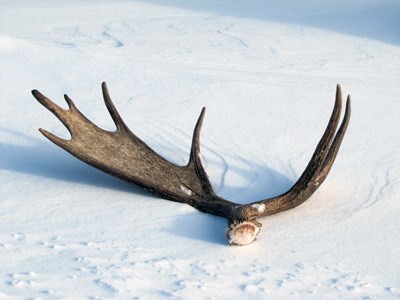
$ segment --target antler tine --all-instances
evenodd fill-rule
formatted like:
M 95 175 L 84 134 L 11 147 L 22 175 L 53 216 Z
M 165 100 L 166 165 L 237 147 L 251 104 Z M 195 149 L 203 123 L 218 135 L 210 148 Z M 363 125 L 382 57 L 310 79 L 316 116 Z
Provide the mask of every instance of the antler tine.
M 321 184 L 326 178 L 333 164 L 339 150 L 341 143 L 343 139 L 349 123 L 351 112 L 351 99 L 350 95 L 348 95 L 346 103 L 345 115 L 338 131 L 335 136 L 326 158 L 321 170 L 316 180 Z
M 325 159 L 339 123 L 342 106 L 342 93 L 340 85 L 338 83 L 336 90 L 336 94 L 334 107 L 329 121 L 326 129 L 318 144 L 308 165 L 298 181 L 299 184 L 305 180 L 306 181 L 310 180 L 313 174 L 314 174 L 322 167 L 322 163 Z M 297 183 L 293 187 L 293 189 L 296 189 Z
M 64 94 L 64 98 L 68 105 L 70 110 L 76 111 L 77 109 L 74 103 L 70 97 L 66 94 Z
M 112 118 L 117 129 L 117 131 L 123 131 L 121 130 L 130 131 L 124 122 L 120 115 L 111 99 L 108 89 L 108 88 L 105 82 L 103 82 L 101 88 L 102 86 L 102 91 L 105 104 Z
M 46 130 L 42 128 L 39 128 L 39 131 L 47 138 L 52 142 L 62 148 L 67 149 L 70 142 L 70 140 L 63 139 Z
M 205 195 L 213 195 L 215 194 L 212 187 L 207 174 L 202 164 L 200 154 L 200 133 L 202 126 L 206 110 L 207 108 L 203 107 L 197 122 L 195 126 L 192 138 L 192 142 L 189 161 L 187 166 L 188 168 L 193 167 L 195 170 L 200 180 L 202 185 L 202 189 Z
M 98 127 L 83 115 L 77 108 L 72 100 L 68 95 L 64 94 L 64 98 L 69 108 L 65 110 L 56 104 L 51 100 L 42 94 L 37 90 L 32 90 L 32 94 L 37 100 L 41 104 L 55 115 L 63 124 L 68 130 L 71 135 L 71 140 L 62 139 L 47 131 L 43 129 L 40 130 L 41 133 L 50 140 L 59 146 L 66 149 L 69 144 L 76 136 L 79 132 L 76 127 L 79 120 L 80 120 L 90 126 Z
M 37 90 L 32 90 L 32 94 L 37 100 L 41 104 L 55 115 L 63 124 L 68 130 L 72 137 L 72 130 L 67 118 L 68 110 L 63 109 L 48 98 L 42 94 Z M 53 134 L 42 128 L 38 129 L 44 136 L 57 145 L 63 148 L 68 148 L 69 140 L 63 139 Z M 65 99 L 70 109 L 76 108 L 71 99 L 70 99 L 65 94 Z
M 42 94 L 37 90 L 31 90 L 32 94 L 40 104 L 41 104 L 55 115 L 65 126 L 69 129 L 67 118 L 67 112 L 68 110 L 63 109 L 48 98 Z M 69 101 L 66 99 L 68 106 L 71 107 L 72 100 Z
M 197 121 L 193 132 L 191 148 L 190 155 L 190 157 L 188 165 L 194 164 L 197 161 L 201 161 L 199 160 L 200 154 L 200 134 L 203 122 L 205 115 L 206 109 L 207 108 L 203 107 Z
M 304 191 L 309 184 L 317 175 L 322 168 L 328 153 L 338 125 L 339 124 L 340 116 L 342 105 L 342 94 L 340 85 L 338 83 L 336 91 L 335 104 L 329 121 L 327 127 L 316 148 L 310 161 L 305 170 L 302 174 L 298 180 L 294 185 L 288 192 L 293 194 L 304 193 Z

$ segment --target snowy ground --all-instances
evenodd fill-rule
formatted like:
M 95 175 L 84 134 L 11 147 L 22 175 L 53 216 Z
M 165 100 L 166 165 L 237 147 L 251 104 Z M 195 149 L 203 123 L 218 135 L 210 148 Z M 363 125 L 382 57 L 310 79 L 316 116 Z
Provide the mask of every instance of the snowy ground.
M 123 299 L 289 299 L 400 299 L 400 139 L 399 135 L 400 97 L 400 5 L 397 0 L 309 1 L 211 1 L 101 1 L 0 1 L 0 299 L 118 298 Z M 243 203 L 268 197 L 285 191 L 303 171 L 327 123 L 333 104 L 335 85 L 341 82 L 344 92 L 353 95 L 353 115 L 339 155 L 329 177 L 313 197 L 296 209 L 263 219 L 263 229 L 258 241 L 246 247 L 229 247 L 224 236 L 226 221 L 197 211 L 188 206 L 166 201 L 110 177 L 80 162 L 45 139 L 36 129 L 42 127 L 63 136 L 68 136 L 60 122 L 34 100 L 29 91 L 35 87 L 63 106 L 62 95 L 67 92 L 85 114 L 104 128 L 114 128 L 101 99 L 100 84 L 106 80 L 116 105 L 129 126 L 156 151 L 175 163 L 183 164 L 187 161 L 192 129 L 202 106 L 208 109 L 202 133 L 202 156 L 213 185 L 221 196 Z

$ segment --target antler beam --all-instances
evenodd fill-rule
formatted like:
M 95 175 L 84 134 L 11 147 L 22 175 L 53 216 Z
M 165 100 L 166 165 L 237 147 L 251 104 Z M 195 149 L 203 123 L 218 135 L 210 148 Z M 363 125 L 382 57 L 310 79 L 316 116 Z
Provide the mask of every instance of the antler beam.
M 64 124 L 71 134 L 71 140 L 62 139 L 43 129 L 39 129 L 42 134 L 54 143 L 82 161 L 109 174 L 139 186 L 166 199 L 188 204 L 203 212 L 226 218 L 228 222 L 227 238 L 230 244 L 245 245 L 254 241 L 260 231 L 261 225 L 256 219 L 262 217 L 284 211 L 297 206 L 309 198 L 326 178 L 332 166 L 347 128 L 350 117 L 350 95 L 347 99 L 346 108 L 343 120 L 338 131 L 337 129 L 340 119 L 342 103 L 341 88 L 337 86 L 335 105 L 327 127 L 305 171 L 291 189 L 282 195 L 244 205 L 237 204 L 219 197 L 214 191 L 200 158 L 200 132 L 205 113 L 204 107 L 194 129 L 189 160 L 187 166 L 180 166 L 173 164 L 159 155 L 128 129 L 111 100 L 107 86 L 103 82 L 102 89 L 105 104 L 116 126 L 116 130 L 112 132 L 101 129 L 83 115 L 68 96 L 63 95 L 69 107 L 66 111 L 36 90 L 32 91 L 33 96 L 45 107 L 49 110 Z

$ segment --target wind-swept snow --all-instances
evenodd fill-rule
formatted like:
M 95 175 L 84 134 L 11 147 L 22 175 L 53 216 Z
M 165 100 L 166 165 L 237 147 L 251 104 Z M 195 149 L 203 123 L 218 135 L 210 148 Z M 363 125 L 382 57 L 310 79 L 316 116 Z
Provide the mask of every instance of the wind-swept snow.
M 400 171 L 399 105 L 400 89 L 400 6 L 398 1 L 340 1 L 327 4 L 323 1 L 234 1 L 142 1 L 0 1 L 0 299 L 108 298 L 132 299 L 236 299 L 241 298 L 268 299 L 395 299 L 400 298 Z M 244 204 L 286 192 L 303 171 L 329 119 L 337 82 L 352 96 L 353 112 L 348 131 L 330 175 L 317 192 L 304 204 L 293 210 L 263 219 L 263 228 L 256 243 L 243 247 L 229 247 L 225 237 L 226 221 L 197 211 L 189 206 L 163 200 L 108 176 L 80 162 L 45 139 L 36 129 L 42 127 L 68 139 L 68 133 L 61 123 L 33 99 L 29 90 L 37 89 L 64 107 L 62 96 L 66 92 L 86 116 L 105 129 L 112 130 L 113 125 L 101 98 L 100 84 L 105 80 L 116 105 L 129 127 L 156 151 L 173 162 L 183 165 L 187 162 L 194 123 L 203 105 L 208 109 L 201 136 L 202 158 L 215 189 L 222 196 Z

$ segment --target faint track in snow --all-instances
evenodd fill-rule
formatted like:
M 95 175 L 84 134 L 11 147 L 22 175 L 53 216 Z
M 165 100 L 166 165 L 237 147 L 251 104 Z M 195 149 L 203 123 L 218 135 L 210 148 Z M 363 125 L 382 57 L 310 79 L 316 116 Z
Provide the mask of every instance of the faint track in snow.
M 118 294 L 118 289 L 117 289 L 111 284 L 106 282 L 105 280 L 101 279 L 96 279 L 95 278 L 94 283 L 102 289 L 110 296 L 115 296 L 117 292 Z
M 178 23 L 172 23 L 168 25 L 167 24 L 167 28 L 171 29 L 171 30 L 176 32 L 180 34 L 188 34 L 188 32 L 180 28 L 176 25 Z
M 115 47 L 120 48 L 118 47 L 123 47 L 124 45 L 124 44 L 121 40 L 110 34 L 106 31 L 104 31 L 103 30 L 102 35 L 113 42 Z
M 377 172 L 373 172 L 373 182 L 368 193 L 367 198 L 363 203 L 362 208 L 368 208 L 376 204 L 381 201 L 387 197 L 388 193 L 392 193 L 391 192 L 394 186 L 394 182 L 398 181 L 398 179 L 391 175 L 393 169 L 389 167 L 379 173 Z
M 248 167 L 248 171 L 246 172 L 247 176 L 241 176 L 246 180 L 246 184 L 244 186 L 240 186 L 240 191 L 234 191 L 227 193 L 226 197 L 231 198 L 236 196 L 241 193 L 245 193 L 254 183 L 259 177 L 259 174 L 254 169 L 253 165 L 247 160 L 237 155 L 233 155 L 232 153 L 228 155 L 225 149 L 224 154 L 231 157 L 234 164 L 235 160 L 241 162 Z M 240 170 L 238 166 L 229 166 L 225 159 L 220 155 L 216 153 L 209 148 L 209 150 L 219 156 L 222 160 L 224 164 L 224 168 L 221 177 L 221 183 L 220 190 L 224 189 L 225 183 L 225 179 L 230 168 L 231 172 L 235 172 L 240 175 L 244 172 L 244 168 L 240 168 Z M 209 140 L 215 144 L 217 142 Z
M 203 142 L 201 148 L 208 152 L 217 158 L 220 163 L 215 166 L 211 166 L 210 161 L 212 159 L 205 154 L 202 158 L 205 167 L 210 166 L 210 168 L 218 167 L 218 172 L 219 182 L 217 192 L 225 191 L 226 195 L 224 197 L 233 198 L 237 197 L 237 195 L 247 191 L 257 180 L 260 176 L 250 161 L 232 152 L 232 149 L 227 149 L 222 146 L 221 143 L 217 142 L 215 138 L 203 137 Z M 241 185 L 239 191 L 233 187 L 227 186 L 226 182 L 228 174 L 236 174 L 246 181 L 245 186 Z M 189 135 L 180 129 L 177 129 L 184 135 L 191 139 Z M 239 145 L 234 145 L 234 149 L 238 149 Z M 244 166 L 238 166 L 238 161 Z M 229 157 L 230 162 L 224 158 Z M 246 175 L 243 174 L 245 171 Z
M 212 150 L 210 147 L 204 146 L 202 147 L 206 149 L 209 151 L 219 158 L 222 163 L 222 171 L 220 177 L 219 187 L 217 192 L 218 192 L 224 188 L 225 184 L 225 179 L 227 174 L 229 170 L 229 166 L 225 159 L 219 154 L 218 155 L 217 151 Z M 205 159 L 204 157 L 203 160 L 207 161 L 206 157 Z
M 379 171 L 372 171 L 372 176 L 367 193 L 364 200 L 362 202 L 358 202 L 346 208 L 342 214 L 336 221 L 339 222 L 349 218 L 358 213 L 362 211 L 389 199 L 389 197 L 395 187 L 398 180 L 393 173 L 393 166 L 386 169 Z
M 234 26 L 234 23 L 231 23 L 231 24 L 222 30 L 218 30 L 216 31 L 218 34 L 228 38 L 235 41 L 240 45 L 246 48 L 249 48 L 249 45 L 241 38 L 237 36 L 230 33 L 225 32 L 228 31 Z
M 82 26 L 76 25 L 72 26 L 64 27 L 55 27 L 51 29 L 50 34 L 53 40 L 52 42 L 58 45 L 65 47 L 77 47 L 89 44 L 100 44 L 102 40 L 92 35 L 84 33 Z

